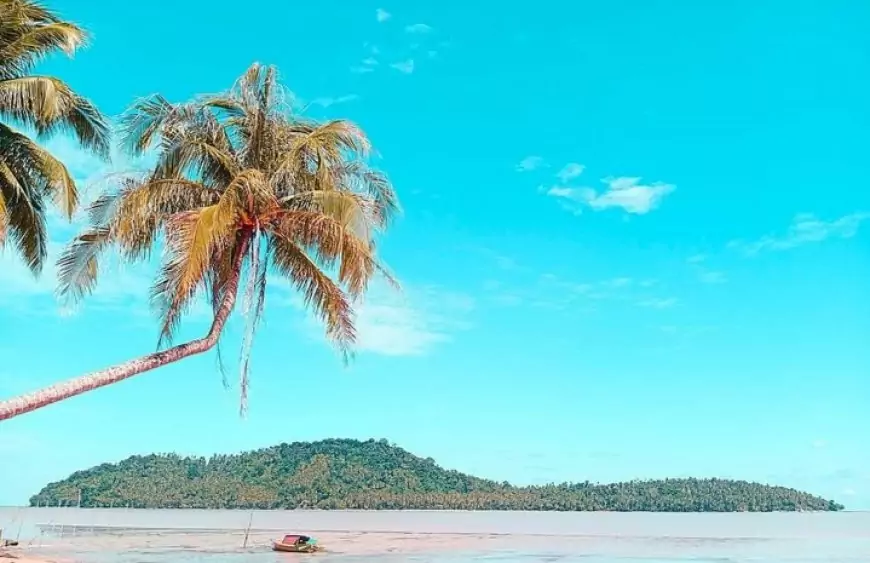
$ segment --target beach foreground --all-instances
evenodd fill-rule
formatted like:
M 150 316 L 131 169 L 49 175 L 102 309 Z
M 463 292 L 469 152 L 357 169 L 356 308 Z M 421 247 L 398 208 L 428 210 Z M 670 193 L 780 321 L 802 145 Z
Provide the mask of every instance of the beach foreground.
M 294 555 L 270 552 L 270 541 L 286 532 L 312 533 L 326 550 L 319 558 L 348 560 L 393 558 L 432 561 L 467 561 L 482 557 L 507 561 L 571 560 L 578 557 L 588 562 L 631 561 L 711 561 L 716 560 L 747 561 L 760 558 L 776 563 L 870 561 L 870 513 L 672 514 L 648 513 L 598 513 L 286 511 L 176 511 L 56 509 L 12 509 L 0 509 L 0 521 L 9 538 L 11 529 L 20 535 L 22 546 L 11 553 L 27 558 L 17 563 L 36 563 L 35 559 L 58 562 L 134 562 L 203 561 L 231 563 L 235 561 L 283 561 Z

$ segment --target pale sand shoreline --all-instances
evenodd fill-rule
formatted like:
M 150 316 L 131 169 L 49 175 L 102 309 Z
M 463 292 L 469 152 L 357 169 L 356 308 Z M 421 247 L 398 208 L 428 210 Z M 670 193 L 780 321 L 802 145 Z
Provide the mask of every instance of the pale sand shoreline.
M 285 533 L 305 533 L 316 538 L 326 550 L 324 562 L 340 559 L 378 561 L 421 557 L 431 561 L 469 561 L 475 556 L 499 554 L 512 561 L 539 561 L 553 555 L 593 557 L 595 561 L 637 557 L 676 560 L 717 559 L 787 561 L 870 561 L 870 513 L 798 514 L 512 513 L 459 512 L 178 511 L 51 509 L 0 509 L 0 522 L 14 539 L 20 534 L 22 547 L 12 552 L 28 559 L 8 560 L 23 563 L 176 563 L 180 561 L 225 563 L 293 561 L 295 557 L 271 552 L 271 541 Z M 245 529 L 251 524 L 247 548 L 243 548 Z
M 540 550 L 554 545 L 575 552 L 581 552 L 601 546 L 601 537 L 557 537 L 542 535 L 501 534 L 413 533 L 402 532 L 394 533 L 363 532 L 344 531 L 312 533 L 326 553 L 340 555 L 434 554 L 450 552 L 485 552 L 515 550 Z M 223 532 L 195 533 L 176 531 L 165 533 L 153 531 L 147 533 L 119 530 L 114 533 L 87 534 L 63 538 L 46 536 L 32 541 L 18 549 L 12 548 L 9 552 L 32 558 L 54 561 L 66 554 L 75 554 L 86 559 L 88 554 L 111 552 L 187 552 L 221 554 L 244 554 L 270 551 L 272 541 L 282 535 L 274 532 L 252 531 L 249 535 L 245 549 L 245 534 L 241 532 Z M 39 563 L 34 560 L 17 559 L 19 563 Z M 624 545 L 638 542 L 627 538 Z
M 561 554 L 607 557 L 722 557 L 728 554 L 751 555 L 781 554 L 783 547 L 780 542 L 755 538 L 732 538 L 726 541 L 709 538 L 654 538 L 645 537 L 556 536 L 509 534 L 325 532 L 313 534 L 325 551 L 323 555 L 345 557 L 407 556 L 454 557 L 476 554 L 506 553 L 532 555 Z M 259 557 L 264 561 L 285 561 L 288 555 L 271 553 L 271 540 L 281 535 L 274 532 L 253 532 L 249 534 L 247 547 L 243 548 L 244 532 L 199 534 L 174 532 L 170 533 L 125 533 L 75 536 L 62 538 L 44 536 L 13 552 L 22 556 L 14 563 L 57 563 L 148 560 L 175 561 L 192 555 L 198 559 L 208 556 L 218 556 L 221 561 Z M 789 542 L 790 551 L 796 554 L 804 552 L 800 542 Z

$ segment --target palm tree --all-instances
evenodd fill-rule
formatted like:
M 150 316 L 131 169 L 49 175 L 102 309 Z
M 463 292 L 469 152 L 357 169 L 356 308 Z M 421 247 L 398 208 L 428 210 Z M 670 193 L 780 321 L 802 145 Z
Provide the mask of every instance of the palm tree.
M 0 403 L 0 421 L 214 348 L 236 303 L 242 278 L 247 274 L 245 297 L 248 323 L 243 343 L 241 376 L 242 406 L 244 410 L 248 357 L 252 335 L 262 311 L 269 271 L 290 281 L 325 324 L 327 334 L 347 360 L 355 339 L 353 306 L 377 272 L 392 279 L 374 256 L 374 239 L 398 209 L 397 197 L 386 177 L 365 164 L 371 145 L 361 130 L 348 121 L 313 122 L 292 113 L 272 68 L 253 64 L 229 92 L 175 105 L 157 94 L 135 104 L 120 121 L 124 146 L 136 157 L 156 146 L 156 163 L 147 175 L 123 177 L 119 184 L 96 199 L 89 209 L 91 226 L 77 237 L 59 259 L 60 294 L 76 301 L 96 287 L 100 253 L 112 246 L 128 261 L 146 260 L 162 234 L 165 244 L 163 265 L 152 289 L 152 299 L 161 314 L 160 344 L 168 345 L 184 313 L 200 292 L 206 294 L 214 311 L 211 327 L 204 337 L 167 348 L 122 364 Z
M 34 275 L 41 271 L 46 255 L 46 199 L 52 199 L 67 218 L 71 218 L 77 207 L 79 197 L 74 181 L 63 164 L 25 135 L 9 126 L 8 121 L 44 136 L 63 130 L 70 130 L 83 146 L 103 156 L 109 154 L 108 128 L 104 119 L 93 105 L 57 78 L 29 74 L 37 62 L 58 50 L 70 55 L 85 41 L 85 33 L 74 24 L 65 22 L 32 0 L 0 0 L 0 251 L 11 240 Z

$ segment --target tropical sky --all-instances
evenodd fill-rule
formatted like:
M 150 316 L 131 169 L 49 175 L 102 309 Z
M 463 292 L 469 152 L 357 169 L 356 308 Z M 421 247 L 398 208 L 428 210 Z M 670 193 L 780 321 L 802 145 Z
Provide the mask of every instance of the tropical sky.
M 204 455 L 328 437 L 384 438 L 452 468 L 521 483 L 693 476 L 733 477 L 800 487 L 858 508 L 870 508 L 870 143 L 870 3 L 850 1 L 736 2 L 650 1 L 499 3 L 452 0 L 396 3 L 258 1 L 252 10 L 206 0 L 113 3 L 52 0 L 49 5 L 93 32 L 92 43 L 74 59 L 50 58 L 38 71 L 61 76 L 115 118 L 136 98 L 158 92 L 175 101 L 226 89 L 254 61 L 276 65 L 301 111 L 318 118 L 350 118 L 365 129 L 380 154 L 374 161 L 394 182 L 405 210 L 379 247 L 403 285 L 401 294 L 375 283 L 358 315 L 358 356 L 346 369 L 288 287 L 275 282 L 268 293 L 266 317 L 255 341 L 248 417 L 239 418 L 236 355 L 240 323 L 231 326 L 224 345 L 228 384 L 225 388 L 214 355 L 200 357 L 0 424 L 0 504 L 23 503 L 44 484 L 86 467 L 138 453 L 169 452 Z M 157 325 L 147 303 L 152 266 L 107 265 L 98 292 L 76 309 L 56 302 L 52 267 L 35 281 L 8 250 L 0 258 L 0 396 L 15 395 L 151 352 L 157 344 Z M 109 165 L 78 150 L 68 138 L 45 140 L 92 196 L 112 173 L 142 166 L 117 153 Z M 51 219 L 52 253 L 62 248 L 78 227 Z M 199 308 L 179 336 L 202 334 L 208 316 Z

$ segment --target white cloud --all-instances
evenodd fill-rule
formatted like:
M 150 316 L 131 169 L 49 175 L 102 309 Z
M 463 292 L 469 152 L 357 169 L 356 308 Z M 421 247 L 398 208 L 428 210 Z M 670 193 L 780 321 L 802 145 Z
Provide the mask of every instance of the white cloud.
M 451 341 L 455 333 L 468 328 L 467 317 L 475 305 L 471 297 L 434 287 L 406 287 L 400 292 L 376 282 L 357 309 L 356 325 L 357 333 L 357 352 L 391 356 L 420 356 L 428 354 L 437 346 Z M 278 279 L 270 281 L 271 286 L 284 294 L 284 302 L 304 310 L 301 298 L 285 281 Z M 322 338 L 322 324 L 306 312 L 309 327 L 318 339 Z
M 456 331 L 468 328 L 466 318 L 475 305 L 471 297 L 434 287 L 407 288 L 401 293 L 385 288 L 374 288 L 359 309 L 357 324 L 359 337 L 358 350 L 391 356 L 416 356 L 428 354 L 436 345 L 450 341 Z
M 601 192 L 585 187 L 554 186 L 545 190 L 546 194 L 559 200 L 565 208 L 577 214 L 581 213 L 583 208 L 588 208 L 598 211 L 613 208 L 619 208 L 630 214 L 645 214 L 657 208 L 665 196 L 676 190 L 673 184 L 657 183 L 646 185 L 639 183 L 641 179 L 637 177 L 604 178 L 607 189 Z
M 432 27 L 426 24 L 422 23 L 419 23 L 406 26 L 405 31 L 409 33 L 420 34 L 428 33 L 432 31 Z
M 528 156 L 519 162 L 517 166 L 516 165 L 516 170 L 520 172 L 527 172 L 532 171 L 545 166 L 545 162 L 543 158 L 539 156 Z
M 698 264 L 702 263 L 707 259 L 706 255 L 702 254 L 696 254 L 687 258 L 687 262 L 691 264 Z
M 325 97 L 317 98 L 311 101 L 309 105 L 318 105 L 322 107 L 327 108 L 333 105 L 351 102 L 361 98 L 355 94 L 350 94 L 333 98 L 331 97 Z
M 585 171 L 585 166 L 578 163 L 567 163 L 556 176 L 559 178 L 562 183 L 566 183 L 575 178 L 580 176 Z
M 627 286 L 631 285 L 633 280 L 630 278 L 624 277 L 620 277 L 622 278 L 617 278 L 610 280 L 604 283 L 609 287 L 616 288 L 628 287 Z
M 754 241 L 746 241 L 738 240 L 730 242 L 728 246 L 739 250 L 748 255 L 755 255 L 761 252 L 786 250 L 807 244 L 821 242 L 830 238 L 848 239 L 856 235 L 862 223 L 870 218 L 870 213 L 864 212 L 857 212 L 829 221 L 824 221 L 811 214 L 799 214 L 795 216 L 786 233 L 780 236 L 769 235 Z
M 376 20 L 380 23 L 386 22 L 388 20 L 393 16 L 385 10 L 379 7 L 376 11 Z
M 363 74 L 373 72 L 375 67 L 379 65 L 379 61 L 373 56 L 369 56 L 361 60 L 361 64 L 351 68 L 351 72 L 358 74 Z M 380 52 L 377 47 L 371 45 L 370 50 L 372 55 L 376 55 Z
M 389 65 L 393 68 L 401 72 L 406 74 L 410 74 L 414 72 L 415 65 L 413 59 L 409 59 L 406 61 L 399 62 Z
M 638 305 L 649 308 L 659 309 L 663 309 L 670 308 L 676 305 L 678 301 L 676 298 L 654 298 L 645 300 L 639 302 Z
M 719 284 L 724 283 L 728 280 L 724 273 L 716 271 L 703 271 L 698 274 L 699 280 L 704 283 L 711 284 Z
M 811 445 L 815 449 L 822 449 L 827 447 L 829 443 L 825 440 L 818 439 L 813 441 Z

